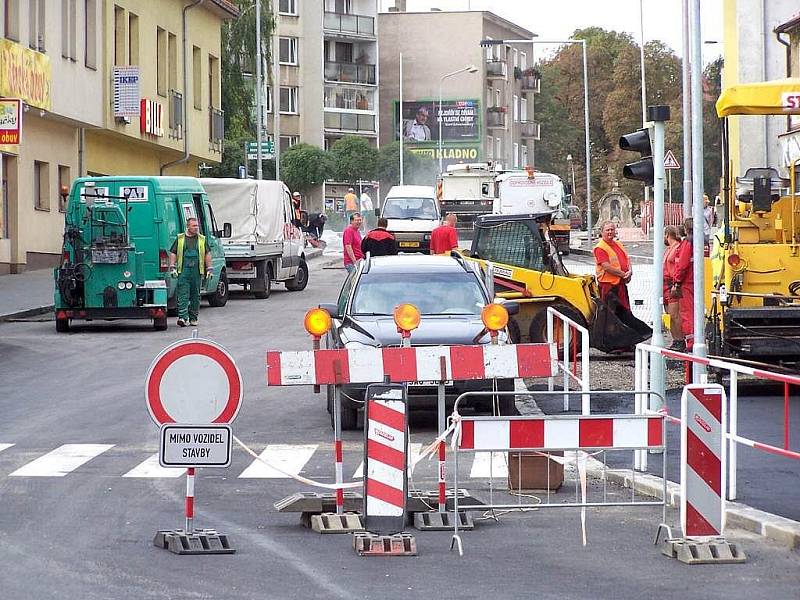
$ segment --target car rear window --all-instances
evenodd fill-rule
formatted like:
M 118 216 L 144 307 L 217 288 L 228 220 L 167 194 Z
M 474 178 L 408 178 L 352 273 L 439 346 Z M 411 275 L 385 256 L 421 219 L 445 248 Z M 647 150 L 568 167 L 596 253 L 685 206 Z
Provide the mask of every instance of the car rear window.
M 415 304 L 423 315 L 450 314 L 479 315 L 487 300 L 479 283 L 475 276 L 466 272 L 425 273 L 368 273 L 363 275 L 358 282 L 351 310 L 353 315 L 391 315 L 396 306 L 403 303 Z

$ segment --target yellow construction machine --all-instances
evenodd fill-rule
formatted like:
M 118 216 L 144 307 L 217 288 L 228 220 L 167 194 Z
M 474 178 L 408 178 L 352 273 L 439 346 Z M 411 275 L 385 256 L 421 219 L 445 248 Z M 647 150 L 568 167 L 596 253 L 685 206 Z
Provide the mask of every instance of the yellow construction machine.
M 800 115 L 800 77 L 753 84 L 743 84 L 724 89 L 716 105 L 718 116 L 723 119 L 723 219 L 720 229 L 714 232 L 706 272 L 706 336 L 709 354 L 744 361 L 796 366 L 800 360 L 800 178 L 800 152 L 788 164 L 788 175 L 782 176 L 775 167 L 748 168 L 742 175 L 732 172 L 729 145 L 729 118 L 745 115 Z

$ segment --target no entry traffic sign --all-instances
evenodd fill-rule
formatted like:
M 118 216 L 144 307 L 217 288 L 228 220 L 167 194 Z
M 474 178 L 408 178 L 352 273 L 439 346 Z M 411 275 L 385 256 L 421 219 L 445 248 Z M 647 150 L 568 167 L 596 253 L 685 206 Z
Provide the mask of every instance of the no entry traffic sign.
M 190 424 L 231 423 L 238 413 L 243 397 L 243 388 L 241 375 L 231 355 L 221 346 L 208 340 L 190 339 L 177 342 L 164 349 L 155 359 L 148 370 L 145 387 L 145 397 L 148 410 L 156 424 L 175 423 Z

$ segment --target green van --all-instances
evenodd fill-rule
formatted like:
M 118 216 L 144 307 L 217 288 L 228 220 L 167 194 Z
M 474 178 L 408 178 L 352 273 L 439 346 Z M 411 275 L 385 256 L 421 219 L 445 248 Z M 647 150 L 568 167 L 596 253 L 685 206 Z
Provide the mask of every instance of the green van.
M 205 235 L 212 256 L 213 278 L 205 283 L 202 293 L 212 306 L 224 306 L 228 298 L 228 286 L 223 249 L 219 240 L 224 232 L 218 229 L 204 190 L 198 179 L 189 177 L 114 176 L 81 178 L 74 181 L 67 204 L 61 263 L 54 271 L 56 331 L 68 332 L 71 320 L 152 319 L 155 330 L 167 329 L 167 310 L 174 307 L 176 281 L 169 277 L 169 250 L 177 235 L 185 230 L 186 220 L 191 217 L 198 218 L 200 234 Z

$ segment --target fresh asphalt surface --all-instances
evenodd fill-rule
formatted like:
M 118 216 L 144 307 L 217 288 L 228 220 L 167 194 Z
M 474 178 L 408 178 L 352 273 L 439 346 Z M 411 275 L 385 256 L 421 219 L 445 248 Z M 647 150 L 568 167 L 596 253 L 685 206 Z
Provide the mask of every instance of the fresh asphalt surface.
M 287 495 L 310 489 L 289 479 L 241 479 L 237 476 L 253 461 L 236 448 L 231 468 L 199 470 L 196 485 L 196 527 L 213 527 L 229 535 L 238 553 L 227 556 L 177 556 L 151 545 L 157 529 L 181 527 L 185 479 L 139 479 L 120 476 L 157 451 L 157 431 L 146 412 L 143 396 L 144 377 L 151 360 L 165 346 L 190 334 L 171 325 L 167 332 L 154 332 L 146 322 L 80 324 L 68 336 L 55 334 L 53 321 L 34 320 L 0 324 L 1 444 L 15 444 L 0 452 L 0 596 L 11 599 L 68 598 L 260 598 L 530 598 L 727 598 L 744 592 L 751 598 L 798 598 L 798 554 L 738 531 L 728 536 L 742 542 L 750 560 L 745 564 L 688 567 L 661 556 L 651 541 L 661 514 L 658 508 L 590 510 L 587 517 L 588 546 L 581 546 L 579 514 L 571 509 L 509 514 L 463 534 L 465 557 L 449 552 L 449 533 L 416 533 L 419 557 L 371 559 L 355 556 L 350 535 L 322 536 L 300 526 L 297 514 L 278 514 L 271 505 Z M 233 432 L 259 453 L 267 444 L 320 444 L 302 473 L 327 482 L 332 481 L 331 433 L 323 397 L 305 388 L 266 389 L 264 355 L 266 349 L 306 349 L 311 345 L 301 325 L 305 309 L 319 302 L 335 300 L 344 270 L 324 268 L 327 258 L 311 262 L 311 280 L 306 292 L 290 293 L 278 288 L 267 301 L 235 295 L 224 309 L 201 308 L 200 334 L 224 345 L 234 356 L 245 380 L 245 399 Z M 57 447 L 66 444 L 114 444 L 111 448 L 64 477 L 15 477 L 11 473 Z M 360 460 L 361 432 L 345 432 L 345 474 L 352 474 Z M 412 419 L 412 442 L 433 440 L 435 425 L 430 417 Z M 435 462 L 423 461 L 414 474 L 416 486 L 435 489 Z M 463 478 L 461 483 L 485 498 L 487 481 Z

